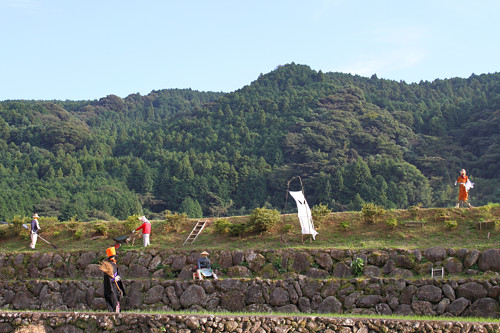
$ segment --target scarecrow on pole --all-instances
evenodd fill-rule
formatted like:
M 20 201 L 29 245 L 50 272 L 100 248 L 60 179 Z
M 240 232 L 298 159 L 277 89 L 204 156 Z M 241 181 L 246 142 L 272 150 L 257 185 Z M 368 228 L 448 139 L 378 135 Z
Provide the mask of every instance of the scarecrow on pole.
M 122 298 L 126 295 L 116 263 L 116 249 L 121 246 L 118 244 L 105 250 L 108 257 L 106 261 L 102 261 L 99 265 L 99 269 L 104 272 L 104 277 L 103 281 L 104 287 L 104 295 L 106 302 L 108 306 L 112 312 L 120 312 L 120 302 Z

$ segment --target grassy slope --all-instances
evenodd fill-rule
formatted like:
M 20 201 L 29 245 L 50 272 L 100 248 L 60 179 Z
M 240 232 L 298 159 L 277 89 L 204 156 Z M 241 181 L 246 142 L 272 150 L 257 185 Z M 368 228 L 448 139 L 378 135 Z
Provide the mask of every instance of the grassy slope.
M 197 220 L 189 220 L 174 224 L 163 221 L 152 221 L 151 249 L 172 249 L 182 251 L 205 249 L 214 250 L 277 249 L 290 247 L 299 248 L 347 248 L 351 249 L 414 248 L 424 249 L 434 246 L 442 246 L 446 248 L 470 248 L 481 249 L 500 247 L 500 230 L 496 228 L 480 230 L 476 228 L 478 221 L 483 220 L 499 221 L 500 206 L 496 205 L 488 212 L 484 207 L 469 209 L 429 209 L 395 210 L 388 211 L 375 222 L 364 222 L 360 212 L 331 213 L 314 221 L 319 234 L 313 242 L 307 236 L 301 237 L 299 223 L 296 215 L 282 215 L 282 223 L 273 230 L 262 234 L 246 234 L 241 238 L 217 234 L 214 229 L 213 224 L 209 224 L 193 245 L 182 246 L 184 241 Z M 54 223 L 41 221 L 42 231 L 41 236 L 58 246 L 60 251 L 77 251 L 82 250 L 101 251 L 114 244 L 112 237 L 129 234 L 123 221 L 108 222 Z M 5 252 L 29 251 L 29 238 L 27 232 L 19 236 L 14 234 L 13 230 L 7 226 L 0 226 L 0 248 Z M 37 244 L 37 251 L 46 252 L 55 250 L 40 239 Z M 105 237 L 95 231 L 98 223 L 107 225 L 109 230 Z M 128 244 L 121 249 L 142 249 L 142 239 L 138 238 L 134 245 Z M 424 221 L 424 227 L 412 227 L 404 226 L 405 221 Z M 248 216 L 227 218 L 233 223 L 244 223 Z M 444 220 L 457 221 L 457 227 L 450 230 Z M 386 223 L 390 218 L 397 219 L 398 225 L 393 228 Z M 75 230 L 80 230 L 83 236 L 77 240 Z

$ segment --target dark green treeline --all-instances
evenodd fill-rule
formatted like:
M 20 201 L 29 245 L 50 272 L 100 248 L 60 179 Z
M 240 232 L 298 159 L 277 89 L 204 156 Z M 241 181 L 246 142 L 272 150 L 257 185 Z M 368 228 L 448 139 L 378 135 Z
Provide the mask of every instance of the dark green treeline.
M 387 208 L 405 208 L 416 205 L 446 207 L 455 203 L 457 189 L 453 185 L 460 169 L 465 168 L 477 186 L 471 192 L 472 203 L 477 205 L 500 201 L 500 74 L 473 75 L 465 80 L 459 78 L 414 84 L 335 73 L 321 73 L 293 63 L 278 68 L 237 91 L 230 93 L 201 92 L 190 90 L 158 90 L 144 96 L 133 94 L 123 99 L 113 95 L 94 101 L 0 101 L 0 219 L 10 219 L 15 215 L 29 215 L 33 212 L 66 220 L 76 215 L 79 220 L 121 218 L 137 213 L 158 213 L 166 210 L 189 213 L 190 217 L 243 214 L 263 205 L 283 211 L 288 181 L 297 175 L 302 177 L 306 196 L 311 206 L 322 203 L 334 210 L 357 210 L 366 202 L 372 202 Z M 300 189 L 299 182 L 293 181 L 290 189 Z

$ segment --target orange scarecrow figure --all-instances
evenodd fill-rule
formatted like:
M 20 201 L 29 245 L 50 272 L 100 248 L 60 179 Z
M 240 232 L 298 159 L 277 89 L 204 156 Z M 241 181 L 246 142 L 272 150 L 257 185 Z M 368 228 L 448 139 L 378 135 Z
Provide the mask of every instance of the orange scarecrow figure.
M 473 188 L 474 184 L 470 182 L 469 178 L 466 174 L 466 172 L 463 168 L 460 172 L 460 175 L 455 183 L 455 185 L 459 184 L 459 190 L 458 201 L 455 207 L 458 208 L 461 206 L 463 207 L 465 203 L 466 204 L 471 208 L 471 204 L 467 201 L 468 199 L 468 192 L 470 188 Z
M 108 261 L 103 261 L 99 266 L 100 270 L 104 272 L 104 295 L 106 302 L 108 306 L 112 312 L 120 312 L 120 302 L 122 298 L 126 295 L 116 263 L 116 249 L 121 246 L 118 243 L 114 246 L 106 249 L 106 253 L 108 257 Z

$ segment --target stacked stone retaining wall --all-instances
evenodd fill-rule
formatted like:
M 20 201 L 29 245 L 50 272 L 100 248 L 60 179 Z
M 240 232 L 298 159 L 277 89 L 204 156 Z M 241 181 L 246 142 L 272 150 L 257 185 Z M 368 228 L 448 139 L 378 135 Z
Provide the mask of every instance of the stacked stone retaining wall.
M 348 278 L 354 275 L 351 264 L 356 258 L 361 258 L 365 264 L 363 272 L 364 277 L 394 277 L 411 278 L 415 276 L 429 276 L 432 268 L 443 267 L 445 276 L 462 275 L 475 276 L 500 272 L 500 249 L 475 250 L 463 249 L 458 250 L 435 247 L 423 250 L 388 249 L 380 250 L 364 250 L 318 249 L 308 250 L 286 249 L 279 250 L 215 251 L 209 256 L 219 277 L 243 277 L 280 278 L 293 277 L 299 274 L 314 278 Z M 54 252 L 0 253 L 0 279 L 5 280 L 46 278 L 80 278 L 84 279 L 95 278 L 101 274 L 97 267 L 98 263 L 106 258 L 104 252 L 88 252 Z M 130 250 L 126 252 L 118 251 L 118 263 L 123 276 L 129 278 L 192 279 L 192 270 L 200 256 L 198 251 L 151 250 L 143 251 Z
M 127 295 L 122 302 L 122 309 L 130 311 L 168 311 L 177 310 L 200 311 L 235 312 L 329 313 L 400 315 L 421 315 L 454 317 L 465 316 L 499 318 L 500 314 L 500 278 L 492 278 L 480 280 L 468 279 L 449 280 L 433 279 L 417 280 L 382 278 L 356 279 L 312 279 L 300 276 L 283 280 L 241 279 L 231 279 L 195 281 L 169 280 L 124 280 Z M 102 281 L 47 281 L 34 280 L 30 281 L 0 281 L 0 308 L 20 310 L 47 310 L 72 311 L 107 310 L 103 295 Z
M 2 312 L 0 316 L 0 332 L 11 332 L 25 328 L 32 332 L 61 333 L 70 332 L 74 333 L 115 332 L 160 332 L 179 333 L 202 332 L 212 333 L 220 332 L 261 333 L 313 332 L 324 333 L 340 332 L 345 333 L 392 332 L 472 332 L 484 333 L 500 331 L 500 324 L 491 322 L 423 321 L 388 319 L 348 318 L 288 316 L 225 316 L 203 315 L 151 314 L 137 314 L 129 313 L 115 314 L 93 313 L 39 313 L 17 312 Z

